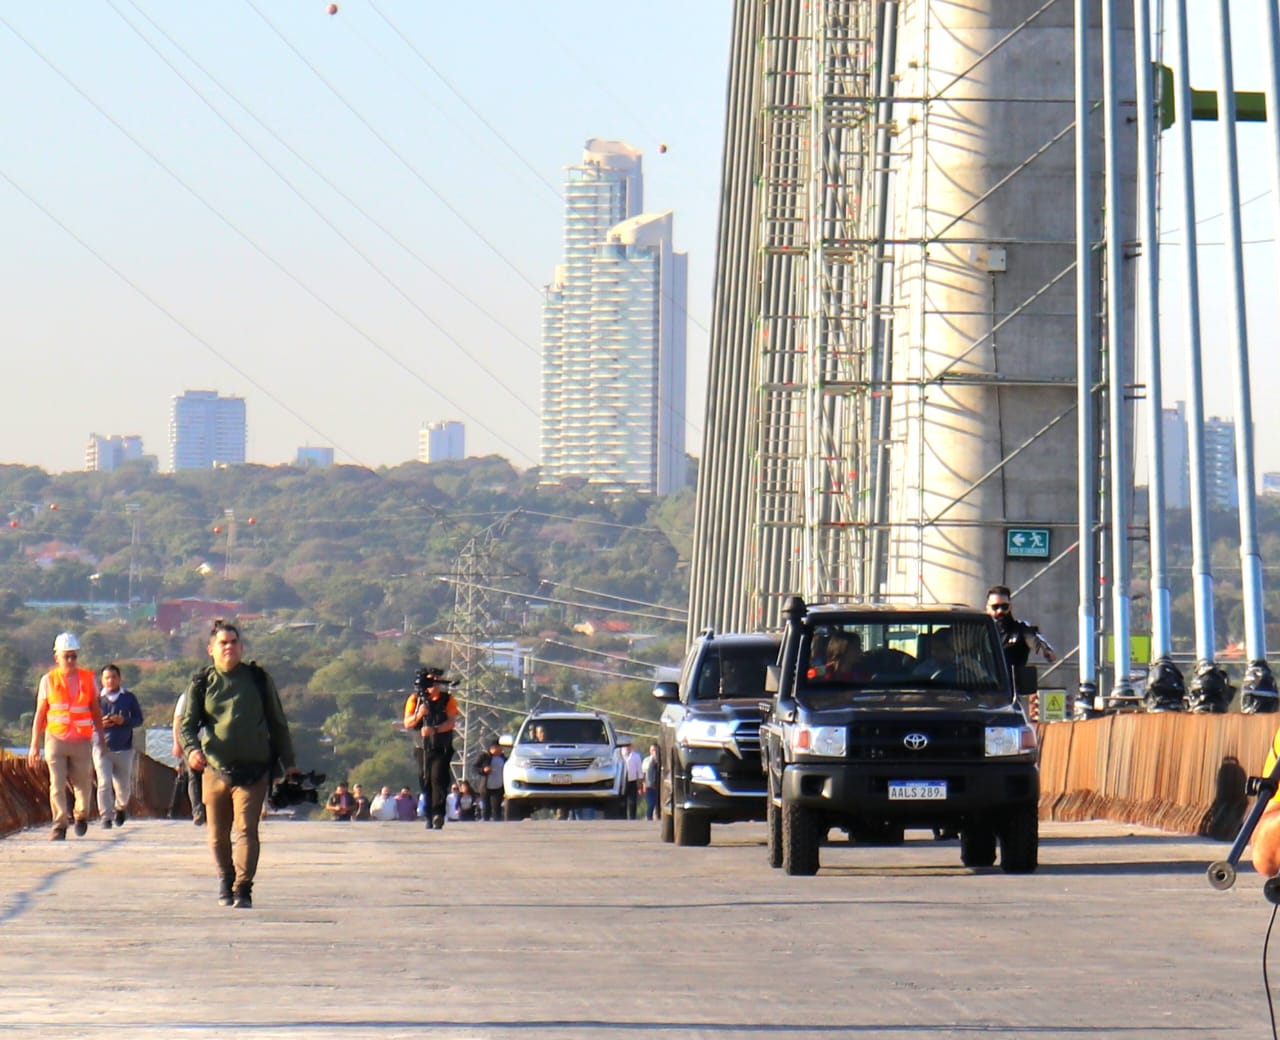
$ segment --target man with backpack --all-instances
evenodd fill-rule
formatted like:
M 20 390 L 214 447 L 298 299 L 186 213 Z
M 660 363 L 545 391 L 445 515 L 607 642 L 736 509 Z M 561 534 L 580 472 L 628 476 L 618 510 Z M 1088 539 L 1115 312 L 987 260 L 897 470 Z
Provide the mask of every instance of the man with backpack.
M 252 891 L 260 850 L 258 826 L 277 762 L 289 776 L 298 776 L 288 724 L 275 686 L 266 671 L 253 662 L 244 662 L 239 630 L 235 625 L 220 619 L 213 623 L 208 650 L 213 665 L 195 673 L 186 691 L 181 733 L 182 751 L 190 769 L 203 773 L 203 795 L 211 848 L 219 877 L 218 904 L 245 909 L 252 908 Z

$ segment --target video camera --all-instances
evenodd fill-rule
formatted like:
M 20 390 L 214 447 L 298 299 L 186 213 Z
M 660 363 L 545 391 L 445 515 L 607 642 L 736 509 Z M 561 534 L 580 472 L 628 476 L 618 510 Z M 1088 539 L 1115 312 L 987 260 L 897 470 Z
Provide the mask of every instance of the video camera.
M 295 778 L 285 777 L 276 783 L 269 797 L 269 804 L 276 809 L 282 809 L 305 803 L 319 804 L 318 788 L 325 782 L 325 775 L 311 771 Z

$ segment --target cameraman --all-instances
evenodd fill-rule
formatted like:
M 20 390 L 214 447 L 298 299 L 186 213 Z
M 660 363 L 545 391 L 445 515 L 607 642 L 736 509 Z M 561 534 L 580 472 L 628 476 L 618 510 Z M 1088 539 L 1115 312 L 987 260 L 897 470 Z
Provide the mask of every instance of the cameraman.
M 1012 670 L 1018 694 L 1035 692 L 1035 682 L 1029 682 L 1030 689 L 1023 689 L 1028 683 L 1027 671 L 1029 657 L 1033 649 L 1049 663 L 1056 661 L 1056 653 L 1051 645 L 1039 632 L 1038 627 L 1016 619 L 1012 613 L 1010 589 L 1004 585 L 995 585 L 987 590 L 986 612 L 996 621 L 1008 667 Z
M 454 754 L 453 739 L 458 710 L 456 701 L 446 688 L 453 681 L 444 678 L 440 668 L 426 667 L 419 670 L 415 678 L 414 691 L 406 701 L 403 722 L 405 730 L 418 730 L 421 736 L 421 786 L 427 797 L 427 829 L 443 829 L 445 818 L 445 801 L 452 781 L 450 763 Z

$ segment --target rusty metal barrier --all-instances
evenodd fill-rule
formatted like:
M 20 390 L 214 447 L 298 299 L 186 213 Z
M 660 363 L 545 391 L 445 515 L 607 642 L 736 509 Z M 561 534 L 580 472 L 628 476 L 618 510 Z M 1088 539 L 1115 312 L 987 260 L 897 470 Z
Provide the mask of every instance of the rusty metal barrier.
M 1244 782 L 1249 775 L 1260 775 L 1277 723 L 1275 717 L 1262 715 L 1197 715 L 1164 713 L 1115 715 L 1088 721 L 1037 725 L 1041 741 L 1041 819 L 1069 821 L 1101 819 L 1151 826 L 1174 832 L 1230 840 L 1237 832 L 1248 808 Z
M 33 769 L 24 758 L 0 751 L 0 837 L 40 824 L 48 824 L 52 818 L 49 800 L 49 780 L 47 768 L 43 763 Z M 175 769 L 140 754 L 136 760 L 134 793 L 130 803 L 130 815 L 135 817 L 160 816 L 167 812 L 175 778 Z M 91 816 L 97 816 L 96 803 L 91 810 Z

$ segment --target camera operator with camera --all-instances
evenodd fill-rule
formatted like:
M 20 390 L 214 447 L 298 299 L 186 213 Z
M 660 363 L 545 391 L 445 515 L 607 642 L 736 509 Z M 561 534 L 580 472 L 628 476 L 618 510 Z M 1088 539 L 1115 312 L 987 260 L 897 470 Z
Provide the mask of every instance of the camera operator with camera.
M 258 829 L 276 763 L 282 764 L 290 781 L 299 778 L 289 727 L 275 686 L 266 671 L 253 662 L 244 662 L 239 630 L 234 624 L 218 619 L 213 623 L 208 650 L 213 665 L 195 673 L 187 689 L 180 736 L 183 752 L 190 770 L 204 773 L 203 791 L 210 845 L 219 876 L 219 904 L 245 909 L 252 908 L 252 889 L 260 851 Z
M 415 678 L 414 691 L 406 701 L 403 722 L 405 730 L 417 730 L 421 736 L 420 782 L 427 801 L 427 829 L 443 829 L 445 818 L 445 804 L 452 779 L 450 765 L 454 752 L 453 739 L 458 710 L 456 701 L 446 688 L 453 680 L 445 679 L 440 668 L 426 667 L 419 670 Z
M 1049 664 L 1057 660 L 1053 646 L 1040 634 L 1038 627 L 1016 619 L 1012 614 L 1011 591 L 1006 585 L 995 585 L 987 590 L 986 612 L 996 621 L 1007 664 L 1012 671 L 1017 691 L 1020 695 L 1034 693 L 1036 689 L 1034 670 L 1028 667 L 1029 656 L 1033 650 L 1042 656 Z

